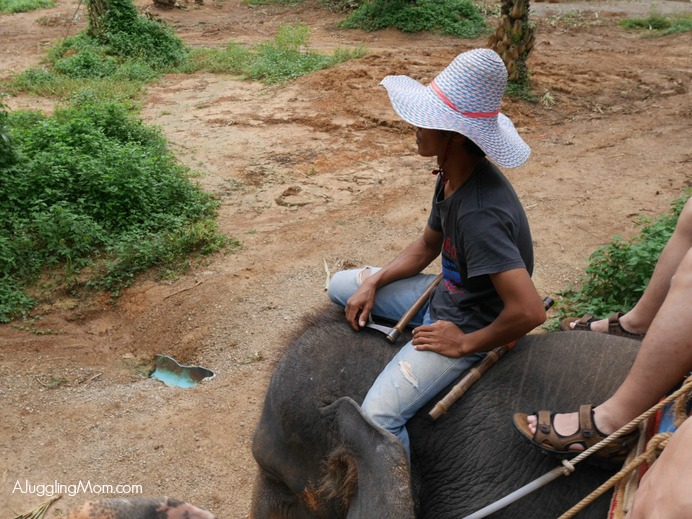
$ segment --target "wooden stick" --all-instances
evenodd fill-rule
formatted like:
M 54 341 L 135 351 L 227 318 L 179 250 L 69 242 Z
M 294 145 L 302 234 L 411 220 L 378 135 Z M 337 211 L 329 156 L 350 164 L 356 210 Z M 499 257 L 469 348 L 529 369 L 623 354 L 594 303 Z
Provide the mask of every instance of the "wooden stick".
M 510 349 L 516 344 L 512 343 L 509 345 L 503 345 L 492 350 L 480 361 L 467 371 L 465 375 L 433 408 L 429 413 L 433 420 L 437 420 L 442 414 L 446 413 L 450 406 L 465 394 L 472 385 L 480 379 L 482 375 L 504 355 Z
M 473 384 L 478 381 L 483 374 L 493 365 L 508 351 L 515 346 L 516 342 L 498 347 L 492 350 L 480 361 L 470 368 L 464 376 L 433 408 L 428 415 L 435 421 L 450 408 L 449 407 L 468 391 Z M 543 301 L 546 311 L 553 305 L 554 301 L 551 297 L 546 297 Z

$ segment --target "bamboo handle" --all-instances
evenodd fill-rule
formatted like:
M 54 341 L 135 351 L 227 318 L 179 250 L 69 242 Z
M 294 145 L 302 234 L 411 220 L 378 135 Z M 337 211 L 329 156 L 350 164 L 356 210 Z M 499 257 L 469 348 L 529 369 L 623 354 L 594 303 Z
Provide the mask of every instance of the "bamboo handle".
M 401 318 L 386 337 L 387 341 L 393 344 L 399 337 L 414 316 L 415 316 L 428 300 L 432 292 L 440 282 L 442 279 L 442 274 L 438 274 L 433 281 L 419 298 Z
M 492 350 L 478 363 L 474 367 L 470 368 L 464 376 L 433 408 L 429 413 L 433 420 L 437 420 L 442 414 L 446 413 L 450 406 L 465 394 L 472 385 L 480 379 L 482 375 L 504 355 L 515 343 L 509 345 L 503 345 Z
M 498 347 L 492 350 L 480 361 L 467 371 L 466 375 L 437 403 L 429 413 L 429 416 L 434 420 L 436 420 L 449 409 L 450 406 L 460 398 L 476 382 L 480 379 L 482 375 L 504 355 L 507 351 L 515 346 L 516 342 L 514 340 L 512 343 Z M 552 307 L 554 300 L 547 296 L 543 301 L 544 307 L 546 311 Z

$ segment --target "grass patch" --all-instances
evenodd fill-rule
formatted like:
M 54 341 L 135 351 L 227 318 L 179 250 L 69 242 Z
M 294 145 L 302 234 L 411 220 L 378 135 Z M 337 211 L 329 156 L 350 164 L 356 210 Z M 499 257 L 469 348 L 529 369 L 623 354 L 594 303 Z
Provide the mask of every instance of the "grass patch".
M 652 12 L 647 18 L 630 18 L 620 21 L 620 25 L 626 29 L 633 30 L 647 31 L 651 36 L 658 37 L 692 30 L 692 14 L 683 14 L 671 16 L 664 16 L 663 14 Z
M 345 28 L 361 29 L 368 31 L 374 31 L 390 28 L 395 28 L 408 33 L 415 33 L 425 31 L 463 38 L 474 38 L 486 34 L 489 30 L 484 17 L 475 5 L 469 0 L 419 0 L 414 3 L 407 0 L 374 0 L 363 3 L 348 16 L 341 24 Z
M 15 13 L 26 12 L 46 8 L 50 8 L 55 6 L 55 0 L 0 0 L 0 13 Z
M 284 82 L 323 69 L 331 67 L 348 60 L 364 56 L 367 52 L 361 48 L 351 49 L 336 49 L 332 55 L 324 55 L 311 51 L 308 44 L 311 32 L 310 28 L 303 24 L 281 26 L 273 40 L 248 48 L 231 42 L 223 49 L 193 49 L 190 53 L 189 62 L 180 68 L 181 72 L 189 73 L 201 70 L 217 73 L 225 73 L 242 76 L 248 79 L 270 84 Z
M 189 265 L 190 257 L 201 257 L 237 243 L 219 234 L 215 221 L 218 203 L 191 181 L 191 171 L 179 164 L 169 152 L 159 130 L 146 125 L 121 103 L 87 97 L 76 100 L 50 117 L 38 112 L 25 111 L 8 113 L 2 110 L 3 131 L 12 153 L 3 156 L 6 165 L 0 183 L 0 322 L 6 322 L 32 308 L 37 302 L 27 294 L 41 292 L 36 282 L 73 294 L 91 287 L 118 295 L 139 273 L 156 266 L 162 275 L 184 271 Z
M 589 313 L 604 317 L 615 311 L 628 312 L 641 297 L 648 284 L 661 251 L 672 234 L 683 206 L 689 198 L 689 194 L 674 201 L 669 212 L 654 219 L 641 219 L 642 228 L 639 235 L 629 240 L 616 236 L 611 243 L 599 248 L 591 254 L 588 265 L 578 287 L 572 287 L 560 293 L 561 299 L 556 309 L 558 314 L 549 327 L 556 327 L 559 320 L 565 317 Z
M 137 99 L 144 91 L 144 85 L 141 81 L 125 80 L 116 81 L 110 78 L 96 78 L 82 79 L 72 78 L 53 72 L 46 67 L 27 70 L 17 75 L 6 85 L 5 90 L 8 94 L 16 95 L 23 92 L 42 97 L 65 99 L 72 97 L 79 97 L 90 96 L 104 100 L 123 101 Z

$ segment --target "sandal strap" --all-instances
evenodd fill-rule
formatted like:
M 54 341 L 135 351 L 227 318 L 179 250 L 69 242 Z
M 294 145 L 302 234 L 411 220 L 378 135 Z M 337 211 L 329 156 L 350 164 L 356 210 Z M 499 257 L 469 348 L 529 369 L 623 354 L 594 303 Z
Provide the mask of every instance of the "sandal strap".
M 590 325 L 593 320 L 594 320 L 594 314 L 590 314 L 586 313 L 588 314 L 584 314 L 581 318 L 576 321 L 577 325 L 581 325 L 587 327 L 585 328 L 590 329 Z
M 609 315 L 608 320 L 609 326 L 613 325 L 619 327 L 620 327 L 619 319 L 625 314 L 621 312 L 613 312 Z
M 581 405 L 579 409 L 579 432 L 582 438 L 582 444 L 586 448 L 590 447 L 602 439 L 603 437 L 593 423 L 593 407 L 590 403 L 585 405 Z
M 533 439 L 537 444 L 559 451 L 568 452 L 570 445 L 579 444 L 585 449 L 601 440 L 603 437 L 595 427 L 592 418 L 593 406 L 590 404 L 580 406 L 579 413 L 579 429 L 570 435 L 561 435 L 555 430 L 553 422 L 555 414 L 547 410 L 542 410 L 537 413 L 537 425 L 536 432 Z
M 608 333 L 612 335 L 620 336 L 634 339 L 638 340 L 642 340 L 645 334 L 640 334 L 631 332 L 625 329 L 620 322 L 620 318 L 625 314 L 622 312 L 612 312 L 608 318 Z

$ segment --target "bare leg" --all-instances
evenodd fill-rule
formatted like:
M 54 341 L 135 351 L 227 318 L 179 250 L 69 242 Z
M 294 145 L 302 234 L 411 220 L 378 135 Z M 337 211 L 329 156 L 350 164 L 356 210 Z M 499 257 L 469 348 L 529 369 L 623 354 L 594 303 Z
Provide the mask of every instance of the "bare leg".
M 620 318 L 620 325 L 629 332 L 643 334 L 647 332 L 654 318 L 657 314 L 669 290 L 671 279 L 683 257 L 692 246 L 692 198 L 687 202 L 680 215 L 674 232 L 660 255 L 648 286 L 640 299 L 632 309 Z M 591 323 L 591 330 L 599 332 L 607 332 L 608 326 L 607 318 Z
M 645 475 L 635 495 L 634 506 L 627 515 L 627 519 L 652 519 L 656 518 L 675 519 L 689 519 L 692 508 L 692 495 L 689 491 L 692 487 L 692 451 L 689 447 L 692 442 L 692 418 L 688 418 L 675 433 L 659 458 Z
M 646 336 L 643 341 L 634 363 L 627 377 L 611 398 L 594 409 L 594 418 L 596 426 L 603 434 L 610 434 L 624 425 L 658 402 L 664 395 L 675 387 L 692 369 L 692 306 L 690 302 L 692 295 L 692 248 L 686 252 L 672 280 L 670 289 Z M 554 423 L 557 432 L 564 435 L 574 432 L 578 426 L 578 413 L 556 415 Z M 528 420 L 531 431 L 535 432 L 536 416 L 532 415 Z

